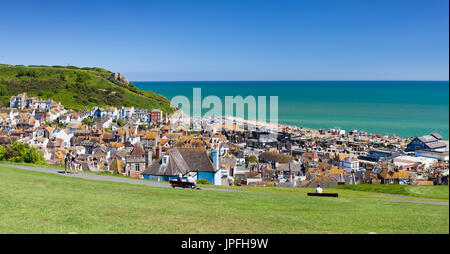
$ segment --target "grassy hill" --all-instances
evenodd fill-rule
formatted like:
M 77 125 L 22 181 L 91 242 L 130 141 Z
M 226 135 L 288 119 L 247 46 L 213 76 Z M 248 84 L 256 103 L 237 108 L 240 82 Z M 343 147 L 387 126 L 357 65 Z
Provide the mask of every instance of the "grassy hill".
M 368 192 L 385 193 L 389 194 L 411 196 L 416 197 L 449 200 L 449 186 L 445 185 L 431 186 L 403 185 L 388 185 L 366 184 L 359 184 L 357 185 L 343 185 L 334 187 L 337 189 L 342 189 L 360 191 Z
M 148 109 L 160 108 L 165 112 L 173 112 L 168 99 L 161 95 L 148 91 L 144 91 L 136 88 L 132 83 L 128 84 L 110 78 L 112 72 L 101 68 L 91 68 L 87 67 L 83 68 L 72 66 L 66 68 L 63 66 L 16 66 L 0 64 L 0 106 L 3 107 L 7 106 L 11 96 L 23 92 L 27 92 L 29 96 L 36 96 L 45 99 L 52 99 L 63 104 L 67 108 L 78 109 L 89 109 L 94 106 L 131 106 Z
M 382 194 L 349 190 L 338 190 L 341 198 L 325 198 L 309 197 L 305 195 L 305 189 L 290 188 L 288 192 L 269 189 L 265 193 L 233 192 L 161 188 L 121 183 L 88 180 L 38 172 L 33 172 L 0 166 L 0 233 L 67 233 L 71 232 L 84 233 L 355 233 L 366 234 L 370 232 L 383 233 L 449 233 L 449 207 L 441 205 L 379 201 L 374 198 L 382 198 Z

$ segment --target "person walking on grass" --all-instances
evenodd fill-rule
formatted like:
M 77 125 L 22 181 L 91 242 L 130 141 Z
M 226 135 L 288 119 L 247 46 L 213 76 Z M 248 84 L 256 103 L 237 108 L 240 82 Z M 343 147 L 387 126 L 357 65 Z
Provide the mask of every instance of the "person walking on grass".
M 71 167 L 73 171 L 74 169 L 74 172 L 77 172 L 76 163 L 76 159 L 77 155 L 74 151 L 71 157 Z
M 70 170 L 71 166 L 71 162 L 72 160 L 70 152 L 66 154 L 65 159 L 65 169 L 64 173 L 67 174 L 67 169 L 69 168 Z

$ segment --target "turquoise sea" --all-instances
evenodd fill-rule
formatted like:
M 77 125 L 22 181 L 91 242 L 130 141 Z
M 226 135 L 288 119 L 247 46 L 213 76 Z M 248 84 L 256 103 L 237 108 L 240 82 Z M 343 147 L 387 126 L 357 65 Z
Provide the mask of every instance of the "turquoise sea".
M 349 130 L 354 128 L 376 134 L 395 134 L 401 137 L 418 136 L 438 131 L 445 139 L 449 139 L 449 81 L 443 81 L 202 81 L 198 82 L 190 81 L 181 82 L 133 82 L 137 87 L 144 90 L 150 90 L 165 96 L 170 100 L 173 96 L 184 95 L 192 101 L 193 88 L 202 88 L 202 98 L 211 95 L 215 95 L 222 99 L 223 104 L 225 96 L 259 96 L 267 96 L 267 105 L 269 106 L 269 96 L 278 96 L 279 117 L 279 123 L 315 128 L 341 128 Z M 204 108 L 204 112 L 209 110 Z

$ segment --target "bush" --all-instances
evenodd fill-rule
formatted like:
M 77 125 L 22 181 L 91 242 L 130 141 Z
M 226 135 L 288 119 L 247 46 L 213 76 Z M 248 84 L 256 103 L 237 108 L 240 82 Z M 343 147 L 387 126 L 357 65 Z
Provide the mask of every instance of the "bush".
M 197 184 L 210 184 L 208 180 L 204 179 L 199 179 L 198 181 L 197 179 Z
M 117 120 L 117 124 L 121 127 L 125 125 L 125 120 L 120 118 Z
M 6 148 L 0 145 L 0 160 L 5 160 L 15 162 L 21 162 L 38 164 L 43 165 L 47 164 L 42 154 L 35 148 L 29 146 L 29 144 L 18 142 L 16 141 L 12 143 L 7 145 Z

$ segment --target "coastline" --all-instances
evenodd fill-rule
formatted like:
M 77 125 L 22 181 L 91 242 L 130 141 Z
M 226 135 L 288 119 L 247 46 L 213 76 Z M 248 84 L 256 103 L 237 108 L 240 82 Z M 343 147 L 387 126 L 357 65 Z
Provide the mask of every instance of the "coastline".
M 199 117 L 203 121 L 210 121 L 214 119 L 222 119 L 221 125 L 229 127 L 226 123 L 233 123 L 234 126 L 231 128 L 244 130 L 239 126 L 252 125 L 259 129 L 264 129 L 277 130 L 278 132 L 285 131 L 293 133 L 297 133 L 301 132 L 305 133 L 305 137 L 316 138 L 321 138 L 341 136 L 342 135 L 335 135 L 331 133 L 324 129 L 324 133 L 321 134 L 320 130 L 312 128 L 300 126 L 284 124 L 267 122 L 256 120 L 247 119 L 239 117 L 224 116 L 215 118 L 209 117 Z M 414 138 L 413 136 L 407 137 L 403 137 L 388 135 L 388 136 L 379 134 L 367 133 L 368 134 L 363 136 L 357 135 L 361 140 L 379 139 L 392 141 L 397 139 L 400 143 L 404 143 Z M 179 112 L 185 116 L 189 116 L 180 109 L 178 109 L 175 113 Z M 450 140 L 441 140 L 446 143 L 448 149 L 450 142 Z M 345 136 L 349 135 L 348 130 L 345 130 Z
M 228 96 L 252 97 L 258 102 L 260 96 L 265 97 L 267 106 L 269 106 L 269 96 L 278 96 L 278 122 L 285 125 L 298 127 L 302 126 L 309 129 L 343 129 L 347 130 L 355 129 L 369 133 L 393 136 L 404 138 L 427 135 L 436 132 L 440 133 L 445 139 L 449 139 L 448 110 L 448 91 L 449 87 L 447 81 L 438 82 L 434 81 L 304 81 L 196 81 L 168 82 L 135 82 L 136 86 L 143 90 L 150 90 L 163 95 L 170 100 L 176 96 L 185 96 L 192 105 L 194 88 L 201 88 L 201 99 L 211 96 L 217 96 L 224 104 L 224 99 Z M 428 97 L 422 96 L 431 90 L 435 90 L 434 96 Z M 202 109 L 203 114 L 208 109 Z M 221 112 L 224 116 L 224 108 Z

